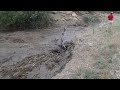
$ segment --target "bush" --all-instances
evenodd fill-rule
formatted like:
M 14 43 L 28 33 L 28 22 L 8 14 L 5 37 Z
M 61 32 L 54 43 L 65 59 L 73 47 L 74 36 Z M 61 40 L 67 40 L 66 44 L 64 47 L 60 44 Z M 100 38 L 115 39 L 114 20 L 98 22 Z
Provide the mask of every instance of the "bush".
M 88 15 L 84 17 L 83 20 L 85 23 L 90 24 L 96 23 L 100 22 L 99 18 L 96 16 L 92 15 Z
M 114 13 L 118 13 L 119 15 L 120 11 L 113 11 Z
M 95 71 L 90 70 L 86 70 L 85 73 L 84 79 L 100 79 L 101 78 L 97 72 Z
M 1 11 L 0 14 L 0 29 L 4 29 L 2 30 L 6 29 L 8 30 L 9 28 L 24 29 L 29 29 L 38 28 L 42 28 L 48 26 L 50 23 L 51 25 L 51 19 L 49 13 L 50 12 L 44 11 Z
M 88 69 L 79 69 L 81 70 L 78 69 L 77 73 L 75 70 L 75 74 L 74 72 L 70 77 L 70 79 L 100 79 L 101 77 L 99 74 L 99 72 L 94 70 Z
M 96 68 L 100 69 L 104 69 L 107 68 L 108 64 L 107 66 L 108 63 L 103 60 L 99 60 L 101 61 L 97 61 L 95 64 Z

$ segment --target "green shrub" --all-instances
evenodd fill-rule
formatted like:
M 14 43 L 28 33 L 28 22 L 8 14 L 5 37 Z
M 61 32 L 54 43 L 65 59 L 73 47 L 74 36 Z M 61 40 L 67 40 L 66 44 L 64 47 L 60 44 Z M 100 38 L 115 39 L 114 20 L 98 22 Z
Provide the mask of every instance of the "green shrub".
M 107 66 L 108 63 L 103 60 L 99 60 L 101 61 L 97 61 L 95 64 L 96 68 L 103 69 L 105 69 L 108 65 Z
M 97 72 L 90 70 L 86 70 L 85 73 L 84 79 L 100 79 L 100 77 Z
M 115 13 L 120 13 L 120 11 L 112 11 Z
M 100 22 L 99 18 L 97 16 L 93 15 L 88 15 L 84 17 L 83 20 L 85 23 L 90 24 L 96 23 Z
M 29 29 L 38 28 L 42 28 L 48 26 L 50 23 L 51 25 L 51 19 L 49 13 L 50 12 L 44 11 L 1 11 L 0 14 L 0 28 L 1 30 L 12 28 L 12 27 L 18 29 Z
M 78 71 L 75 71 L 72 75 L 71 73 L 70 79 L 100 79 L 101 78 L 99 74 L 100 73 L 96 71 L 91 69 L 78 69 Z

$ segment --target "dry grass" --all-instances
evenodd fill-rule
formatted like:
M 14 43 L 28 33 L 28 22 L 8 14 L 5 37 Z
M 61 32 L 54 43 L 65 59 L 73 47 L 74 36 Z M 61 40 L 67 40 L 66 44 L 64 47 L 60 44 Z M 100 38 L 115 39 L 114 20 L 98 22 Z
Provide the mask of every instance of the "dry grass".
M 116 77 L 119 76 L 119 73 L 114 73 L 117 71 L 119 72 L 120 67 L 119 66 L 120 60 L 119 62 L 120 58 L 120 52 L 119 54 L 120 45 L 120 32 L 119 34 L 120 25 L 118 25 L 119 20 L 113 24 L 113 27 L 111 32 L 107 31 L 109 32 L 100 33 L 98 30 L 94 36 L 95 40 L 100 42 L 96 42 L 99 43 L 103 44 L 100 47 L 98 43 L 97 45 L 96 48 L 98 51 L 99 52 L 94 54 L 96 55 L 92 55 L 94 63 L 92 68 L 88 69 L 89 68 L 85 69 L 80 69 L 77 71 L 72 75 L 72 79 L 116 79 L 120 78 L 120 77 Z M 104 32 L 106 29 L 103 28 Z
M 80 69 L 77 71 L 73 74 L 72 74 L 70 78 L 73 79 L 100 79 L 101 78 L 98 72 L 94 70 L 88 69 Z

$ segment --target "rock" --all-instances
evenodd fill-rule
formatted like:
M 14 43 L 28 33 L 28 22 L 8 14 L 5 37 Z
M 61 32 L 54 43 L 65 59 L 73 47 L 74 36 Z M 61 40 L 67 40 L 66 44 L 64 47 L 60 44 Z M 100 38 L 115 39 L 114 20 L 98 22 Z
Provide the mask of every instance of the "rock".
M 72 19 L 73 21 L 73 17 L 69 16 L 65 18 L 65 20 L 71 22 Z
M 77 20 L 79 20 L 75 17 L 72 19 Z
M 93 43 L 88 43 L 88 45 L 92 47 L 93 45 Z
M 67 11 L 66 14 L 70 15 L 71 13 L 72 15 L 72 11 Z
M 73 17 L 77 17 L 76 13 L 73 13 L 72 15 Z
M 57 14 L 59 12 L 56 11 L 54 11 L 50 13 L 54 14 Z
M 79 11 L 80 16 L 81 15 L 84 15 L 90 13 L 87 11 Z
M 63 18 L 60 20 L 65 21 L 65 19 Z

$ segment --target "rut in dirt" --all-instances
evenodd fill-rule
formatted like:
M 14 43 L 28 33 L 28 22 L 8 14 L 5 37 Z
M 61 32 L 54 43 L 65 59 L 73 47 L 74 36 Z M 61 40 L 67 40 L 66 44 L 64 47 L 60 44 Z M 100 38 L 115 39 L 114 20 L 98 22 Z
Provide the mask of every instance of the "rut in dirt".
M 70 42 L 66 42 L 62 45 L 58 45 L 55 49 L 49 50 L 48 52 L 41 54 L 33 55 L 25 58 L 21 61 L 14 65 L 8 66 L 4 66 L 0 68 L 1 79 L 2 78 L 19 79 L 35 78 L 44 79 L 49 79 L 56 75 L 57 73 L 61 72 L 64 67 L 65 67 L 66 63 L 68 63 L 72 58 L 72 50 L 74 49 L 75 45 L 72 41 Z

